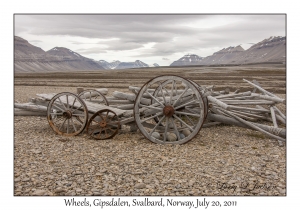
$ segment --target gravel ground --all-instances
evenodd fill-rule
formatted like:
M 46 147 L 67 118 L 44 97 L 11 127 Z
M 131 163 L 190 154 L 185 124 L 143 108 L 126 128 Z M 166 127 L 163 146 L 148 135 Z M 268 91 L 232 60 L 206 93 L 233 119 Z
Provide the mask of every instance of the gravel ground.
M 118 196 L 127 195 L 196 195 L 286 195 L 286 144 L 280 147 L 277 141 L 269 138 L 256 131 L 230 126 L 217 126 L 209 128 L 203 128 L 193 140 L 183 145 L 161 145 L 155 144 L 146 139 L 138 132 L 133 133 L 124 132 L 109 140 L 96 141 L 84 133 L 78 136 L 69 138 L 56 135 L 49 126 L 46 117 L 30 116 L 24 117 L 15 115 L 14 122 L 14 195 L 114 195 Z M 56 87 L 49 87 L 15 86 L 15 101 L 26 102 L 37 93 L 46 93 L 70 91 L 75 92 L 76 88 Z M 110 94 L 115 89 L 109 89 Z

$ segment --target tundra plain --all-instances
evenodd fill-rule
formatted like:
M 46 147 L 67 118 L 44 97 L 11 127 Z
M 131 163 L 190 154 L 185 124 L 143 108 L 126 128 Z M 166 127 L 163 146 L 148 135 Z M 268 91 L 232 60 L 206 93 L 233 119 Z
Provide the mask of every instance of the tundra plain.
M 72 137 L 65 137 L 55 134 L 48 124 L 46 117 L 38 116 L 14 116 L 14 195 L 19 196 L 44 195 L 57 196 L 93 195 L 114 196 L 145 196 L 149 195 L 170 196 L 233 195 L 286 195 L 286 144 L 280 147 L 278 141 L 252 130 L 233 126 L 221 125 L 208 128 L 202 128 L 192 141 L 182 145 L 163 145 L 155 144 L 146 139 L 138 132 L 123 131 L 112 139 L 97 141 L 90 137 L 85 133 Z M 39 93 L 50 93 L 71 92 L 76 93 L 76 87 L 91 88 L 109 88 L 108 96 L 114 91 L 130 92 L 127 86 L 141 86 L 154 77 L 161 75 L 175 75 L 190 79 L 202 86 L 214 85 L 214 90 L 223 90 L 228 87 L 232 93 L 237 89 L 241 91 L 254 90 L 242 79 L 257 80 L 263 88 L 283 98 L 286 98 L 286 66 L 282 64 L 256 64 L 254 65 L 226 66 L 204 66 L 148 68 L 119 70 L 105 70 L 82 72 L 14 73 L 14 98 L 15 102 L 25 103 Z M 286 106 L 278 106 L 282 112 L 286 114 Z

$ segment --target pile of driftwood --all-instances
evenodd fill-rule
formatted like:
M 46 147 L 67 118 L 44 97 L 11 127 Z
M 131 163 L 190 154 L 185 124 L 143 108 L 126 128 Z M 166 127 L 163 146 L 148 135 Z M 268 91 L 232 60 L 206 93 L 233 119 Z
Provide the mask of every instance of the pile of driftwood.
M 243 80 L 253 87 L 253 90 L 244 92 L 240 92 L 237 90 L 231 94 L 228 88 L 223 91 L 213 91 L 214 86 L 202 87 L 199 86 L 199 89 L 208 103 L 208 108 L 206 120 L 202 127 L 207 127 L 214 126 L 218 124 L 227 124 L 251 129 L 259 131 L 272 138 L 276 139 L 280 142 L 285 141 L 286 135 L 285 125 L 286 123 L 286 117 L 275 105 L 280 103 L 285 104 L 285 100 L 267 91 L 261 87 L 257 81 L 249 82 L 251 81 Z M 116 110 L 121 110 L 126 111 L 122 113 L 124 117 L 132 117 L 135 99 L 140 89 L 140 87 L 129 86 L 129 91 L 133 93 L 127 93 L 118 91 L 114 91 L 111 96 L 105 97 L 99 101 L 99 99 L 96 99 L 92 102 L 100 102 Z M 22 104 L 18 103 L 13 104 L 15 108 L 14 113 L 16 115 L 47 115 L 47 97 L 42 94 L 38 94 L 38 98 L 31 99 L 29 103 Z M 151 105 L 152 101 L 149 94 L 145 94 L 142 99 L 142 103 L 146 105 Z M 81 96 L 83 99 L 91 101 L 94 93 L 90 92 Z M 95 89 L 103 95 L 106 95 L 108 92 L 107 88 Z M 77 93 L 82 92 L 83 88 L 78 88 Z M 148 89 L 149 93 L 153 93 L 155 89 Z
M 207 119 L 208 120 L 215 122 L 243 127 L 259 131 L 272 138 L 279 140 L 280 145 L 281 141 L 285 141 L 286 135 L 286 130 L 283 128 L 279 128 L 278 124 L 282 124 L 285 128 L 286 122 L 286 117 L 275 105 L 281 103 L 286 104 L 285 100 L 267 91 L 261 87 L 257 81 L 250 82 L 250 81 L 244 79 L 244 81 L 253 86 L 254 90 L 240 93 L 238 89 L 233 93 L 229 94 L 219 93 L 211 91 L 211 94 L 206 97 L 210 103 Z M 265 121 L 273 124 L 271 125 L 266 125 Z M 257 89 L 260 93 L 256 93 Z

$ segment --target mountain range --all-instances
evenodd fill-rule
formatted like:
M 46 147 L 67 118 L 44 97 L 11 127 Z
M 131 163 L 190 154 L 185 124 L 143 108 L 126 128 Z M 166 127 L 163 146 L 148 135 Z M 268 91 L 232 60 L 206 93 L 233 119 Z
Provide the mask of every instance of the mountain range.
M 19 37 L 15 36 L 14 41 L 14 66 L 16 72 L 30 72 L 51 71 L 66 70 L 64 71 L 75 70 L 87 70 L 104 69 L 101 65 L 93 60 L 82 56 L 81 55 L 66 48 L 60 47 L 56 47 L 48 51 L 45 51 L 40 48 L 30 44 L 28 41 Z
M 271 36 L 271 37 L 251 46 L 249 49 L 245 50 L 240 46 L 224 48 L 221 50 L 216 52 L 209 56 L 203 58 L 198 56 L 194 54 L 189 54 L 182 57 L 178 60 L 173 62 L 170 66 L 175 66 L 198 65 L 209 65 L 232 64 L 246 64 L 255 63 L 278 62 L 285 62 L 286 58 L 286 37 L 280 37 L 282 36 L 275 37 Z
M 151 66 L 139 60 L 137 60 L 134 62 L 126 62 L 114 61 L 110 63 L 104 60 L 100 60 L 99 63 L 101 65 L 106 69 L 121 69 L 136 68 L 151 67 L 160 66 L 157 64 L 156 63 Z
M 138 68 L 160 66 L 157 64 L 149 65 L 137 59 L 135 62 L 126 62 L 114 61 L 110 63 L 104 60 L 96 61 L 92 59 L 83 56 L 69 49 L 62 47 L 55 47 L 48 51 L 45 51 L 40 48 L 35 46 L 31 44 L 26 40 L 20 37 L 16 36 L 14 38 L 14 66 L 15 72 L 37 72 L 60 71 L 70 71 L 93 70 L 116 69 Z
M 87 58 L 69 49 L 62 47 L 55 47 L 48 51 L 45 51 L 31 44 L 26 40 L 20 37 L 16 36 L 14 38 L 14 68 L 15 72 L 37 72 L 60 71 L 71 71 L 94 70 L 117 69 L 139 68 L 156 67 L 160 66 L 156 63 L 149 65 L 139 60 L 132 62 L 123 62 L 116 60 L 112 62 L 108 62 L 104 60 L 97 61 L 93 59 Z M 286 37 L 280 37 L 282 36 L 274 37 L 273 36 L 260 42 L 245 50 L 240 46 L 224 48 L 204 58 L 194 54 L 188 54 L 184 56 L 176 61 L 172 62 L 170 66 L 204 65 L 237 64 L 259 63 L 272 62 L 285 62 L 286 58 Z

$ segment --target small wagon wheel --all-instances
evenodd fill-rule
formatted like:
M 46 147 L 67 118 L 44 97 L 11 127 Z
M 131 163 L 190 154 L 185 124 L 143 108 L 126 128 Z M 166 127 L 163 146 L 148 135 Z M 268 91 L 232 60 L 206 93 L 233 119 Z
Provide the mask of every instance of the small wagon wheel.
M 89 120 L 87 126 L 87 131 L 89 135 L 96 139 L 101 140 L 112 138 L 117 134 L 120 126 L 120 123 L 118 117 L 115 112 L 112 111 L 108 109 L 104 109 L 95 113 Z
M 85 103 L 75 94 L 67 92 L 63 92 L 56 95 L 52 98 L 48 105 L 47 110 L 47 116 L 48 122 L 51 128 L 58 134 L 66 136 L 74 136 L 80 134 L 84 129 L 87 123 L 88 119 L 88 110 Z
M 185 143 L 192 139 L 200 130 L 205 118 L 205 106 L 200 92 L 196 85 L 189 81 L 179 76 L 159 76 L 147 82 L 140 90 L 136 98 L 134 108 L 134 117 L 137 125 L 143 135 L 152 142 L 166 144 L 180 144 Z M 140 102 L 144 94 L 147 94 L 153 99 L 151 105 L 144 105 Z M 156 89 L 152 95 L 148 90 L 151 89 Z M 139 107 L 143 107 L 141 113 Z
M 89 90 L 86 90 L 80 93 L 79 96 L 81 99 L 92 102 L 100 104 L 105 104 L 103 105 L 109 106 L 109 104 L 106 98 L 103 94 L 96 90 L 92 89 L 87 89 Z

